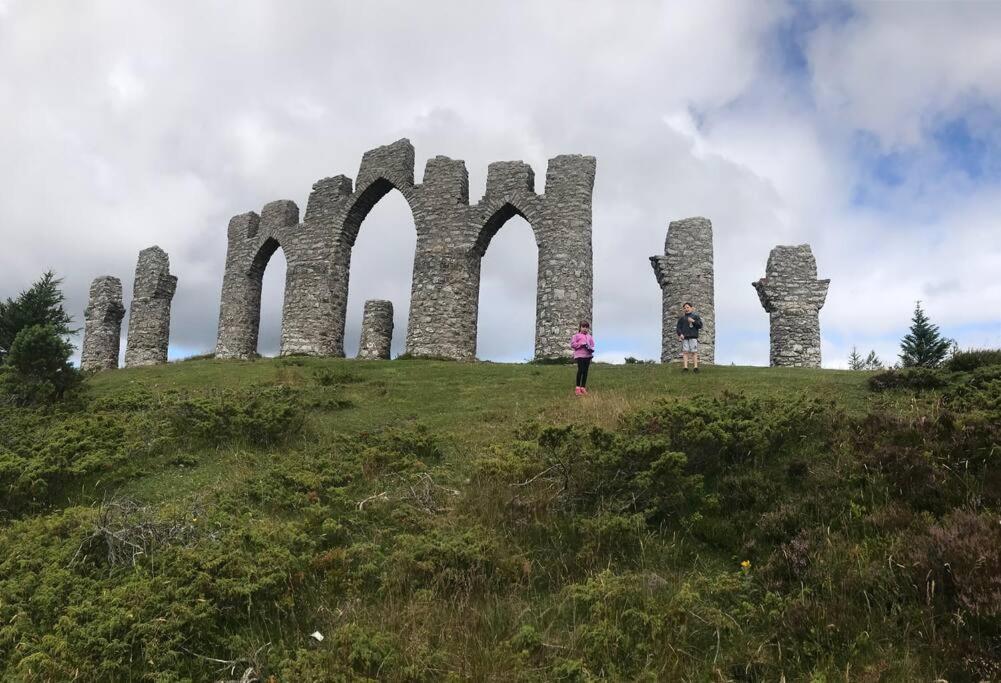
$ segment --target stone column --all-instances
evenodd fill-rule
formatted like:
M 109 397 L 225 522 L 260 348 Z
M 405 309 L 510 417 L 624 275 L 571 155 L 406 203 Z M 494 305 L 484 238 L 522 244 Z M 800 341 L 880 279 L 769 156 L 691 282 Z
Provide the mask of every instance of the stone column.
M 671 222 L 668 229 L 664 256 L 651 256 L 650 260 L 662 292 L 662 362 L 679 361 L 680 347 L 676 333 L 677 320 L 682 314 L 682 303 L 691 302 L 703 320 L 704 326 L 699 335 L 699 359 L 702 364 L 714 363 L 715 337 L 713 240 L 711 221 L 702 217 L 694 217 Z
M 120 279 L 110 276 L 102 276 L 95 279 L 90 288 L 88 305 L 85 311 L 85 327 L 81 358 L 81 369 L 86 370 L 100 370 L 117 369 L 119 361 L 121 325 L 125 312 L 123 304 L 122 285 Z
M 170 321 L 170 307 L 177 283 L 177 277 L 169 274 L 169 256 L 157 246 L 140 251 L 135 277 L 132 302 L 130 307 L 128 333 L 125 360 L 126 367 L 161 364 L 167 362 Z
M 582 320 L 592 321 L 593 298 L 592 227 L 592 194 L 597 162 L 593 156 L 561 155 L 550 160 L 547 171 L 545 194 L 543 199 L 541 226 L 535 226 L 538 246 L 538 268 L 535 359 L 543 359 L 572 356 L 569 342 Z
M 479 280 L 479 259 L 468 250 L 469 212 L 468 175 L 464 161 L 438 156 L 426 161 L 422 184 L 415 195 L 412 205 L 417 233 L 406 344 L 407 353 L 414 356 L 447 358 L 457 360 L 472 360 L 475 356 L 476 316 Z
M 794 246 L 776 246 L 769 254 L 765 277 L 753 283 L 763 307 L 770 315 L 770 362 L 772 366 L 821 367 L 821 344 L 818 312 L 825 302 L 830 279 L 818 280 L 816 262 L 809 244 Z
M 358 358 L 368 360 L 389 360 L 391 355 L 391 346 L 394 323 L 392 302 L 387 300 L 369 300 L 365 302 Z

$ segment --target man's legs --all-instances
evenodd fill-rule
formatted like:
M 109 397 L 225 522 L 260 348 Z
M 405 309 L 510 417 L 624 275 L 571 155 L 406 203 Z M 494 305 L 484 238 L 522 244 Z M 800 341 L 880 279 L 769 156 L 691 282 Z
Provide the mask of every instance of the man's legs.
M 694 369 L 697 370 L 699 365 L 699 355 L 697 351 L 691 354 L 693 361 L 694 365 Z

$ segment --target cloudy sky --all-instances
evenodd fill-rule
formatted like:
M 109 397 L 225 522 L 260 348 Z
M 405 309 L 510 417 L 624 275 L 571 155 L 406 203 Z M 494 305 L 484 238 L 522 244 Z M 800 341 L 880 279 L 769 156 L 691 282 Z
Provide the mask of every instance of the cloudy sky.
M 171 358 L 209 351 L 214 346 L 228 218 L 276 199 L 292 198 L 303 210 L 313 181 L 340 173 L 355 176 L 363 151 L 407 136 L 416 147 L 418 178 L 427 158 L 442 154 L 466 160 L 473 202 L 482 195 L 489 161 L 523 159 L 534 167 L 540 192 L 548 158 L 565 152 L 598 157 L 594 202 L 595 331 L 602 360 L 660 356 L 660 294 L 647 258 L 661 252 L 670 219 L 706 215 L 715 225 L 717 361 L 759 365 L 768 363 L 768 320 L 750 283 L 763 275 L 769 249 L 778 244 L 811 243 L 821 276 L 833 280 L 821 318 L 825 367 L 843 367 L 852 344 L 893 361 L 917 299 L 945 334 L 965 346 L 1001 345 L 1001 3 L 708 1 L 611 3 L 606 1 L 406 2 L 211 1 L 191 2 L 0 0 L 0 296 L 13 296 L 49 267 L 64 278 L 70 309 L 81 322 L 89 281 L 109 273 L 124 281 L 128 305 L 137 252 L 155 243 L 167 250 L 180 281 L 173 307 Z M 501 230 L 484 258 L 478 356 L 507 362 L 530 358 L 533 346 L 536 248 L 530 227 L 516 217 Z M 394 351 L 403 349 L 415 234 L 408 205 L 392 192 L 368 215 L 354 251 L 346 341 L 348 354 L 356 350 L 364 299 L 390 298 L 398 311 Z M 279 251 L 266 273 L 260 352 L 276 353 L 285 263 Z

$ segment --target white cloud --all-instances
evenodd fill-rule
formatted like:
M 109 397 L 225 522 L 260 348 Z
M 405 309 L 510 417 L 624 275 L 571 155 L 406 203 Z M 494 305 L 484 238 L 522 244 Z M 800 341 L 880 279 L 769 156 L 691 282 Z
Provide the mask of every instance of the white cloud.
M 179 349 L 210 350 L 214 341 L 228 217 L 282 197 L 295 200 L 303 211 L 312 182 L 339 173 L 354 175 L 364 150 L 406 136 L 416 145 L 418 179 L 426 159 L 439 153 L 466 160 L 472 202 L 482 196 L 489 161 L 521 158 L 532 164 L 541 193 L 547 159 L 561 153 L 591 153 L 599 159 L 594 198 L 595 330 L 607 356 L 660 357 L 660 295 L 646 258 L 662 251 L 668 221 L 697 214 L 711 218 L 715 227 L 718 358 L 723 362 L 767 364 L 767 320 L 749 283 L 763 274 L 768 252 L 776 243 L 812 243 L 821 276 L 833 281 L 821 318 L 827 364 L 839 364 L 853 342 L 890 355 L 918 297 L 944 330 L 970 330 L 972 344 L 1001 316 L 996 270 L 1001 250 L 996 224 L 1001 198 L 999 182 L 941 171 L 926 145 L 930 122 L 963 115 L 970 98 L 996 104 L 1001 98 L 996 8 L 989 4 L 948 7 L 921 3 L 861 3 L 847 22 L 831 16 L 801 38 L 808 64 L 804 74 L 787 74 L 775 60 L 775 30 L 803 8 L 782 2 L 632 3 L 628 17 L 614 4 L 603 2 L 423 3 L 246 3 L 235 9 L 230 5 L 10 3 L 0 2 L 0 100 L 14 104 L 0 109 L 0 182 L 6 190 L 0 198 L 0 293 L 11 295 L 49 266 L 65 276 L 72 311 L 81 317 L 90 278 L 107 272 L 120 276 L 129 290 L 138 249 L 157 243 L 167 249 L 180 283 L 174 306 L 173 338 Z M 483 357 L 516 360 L 532 355 L 534 241 L 529 231 L 514 223 L 500 232 L 483 265 L 480 350 Z M 386 198 L 364 223 L 354 255 L 346 342 L 353 349 L 364 298 L 392 297 L 397 312 L 397 351 L 404 337 L 414 225 L 404 202 Z M 871 170 L 860 166 L 849 143 L 859 128 L 870 131 L 881 147 L 917 150 L 920 158 L 900 186 L 869 188 Z M 281 267 L 277 261 L 267 275 L 263 348 L 277 338 Z M 859 186 L 878 192 L 879 207 L 858 205 Z M 984 135 L 992 120 L 969 117 L 972 131 Z M 807 99 L 796 95 L 795 78 L 806 78 Z

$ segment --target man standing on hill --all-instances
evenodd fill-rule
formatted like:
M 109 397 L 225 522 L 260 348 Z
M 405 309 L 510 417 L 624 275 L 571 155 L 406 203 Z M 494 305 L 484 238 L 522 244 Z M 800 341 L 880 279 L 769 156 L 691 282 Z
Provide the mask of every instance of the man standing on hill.
M 683 314 L 679 317 L 676 330 L 682 346 L 683 371 L 688 371 L 689 357 L 693 362 L 694 366 L 693 371 L 698 373 L 698 340 L 699 330 L 704 326 L 701 318 L 694 310 L 693 305 L 689 302 L 685 302 L 682 308 Z

